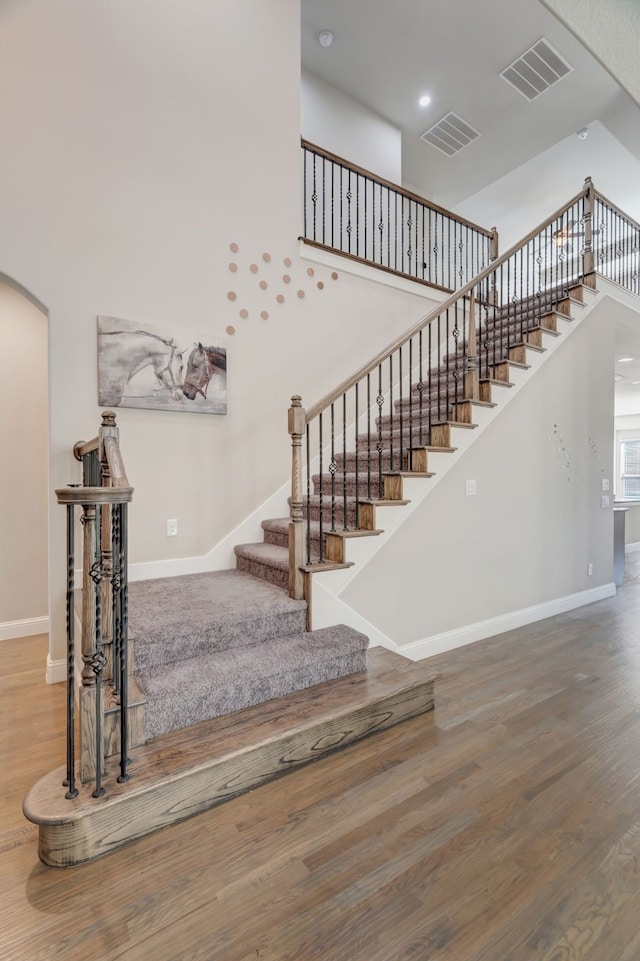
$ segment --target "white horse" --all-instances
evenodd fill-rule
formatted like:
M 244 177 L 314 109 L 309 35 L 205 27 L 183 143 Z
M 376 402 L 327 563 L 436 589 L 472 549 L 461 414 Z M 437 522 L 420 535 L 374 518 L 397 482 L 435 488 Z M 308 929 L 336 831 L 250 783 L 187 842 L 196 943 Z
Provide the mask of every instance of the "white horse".
M 150 332 L 142 330 L 115 330 L 101 329 L 98 334 L 99 380 L 99 405 L 104 406 L 118 406 L 121 402 L 129 381 L 145 367 L 152 366 L 160 388 L 169 392 L 173 400 L 182 400 L 183 370 L 182 353 L 173 339 L 169 340 Z

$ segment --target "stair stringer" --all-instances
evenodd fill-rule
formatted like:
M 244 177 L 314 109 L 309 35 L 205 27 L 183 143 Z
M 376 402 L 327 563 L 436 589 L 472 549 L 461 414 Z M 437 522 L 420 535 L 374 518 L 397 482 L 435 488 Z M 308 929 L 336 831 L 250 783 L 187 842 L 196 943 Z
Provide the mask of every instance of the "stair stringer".
M 347 559 L 351 566 L 340 570 L 316 571 L 312 574 L 312 625 L 314 629 L 336 623 L 344 623 L 368 634 L 372 646 L 381 645 L 415 659 L 423 656 L 419 648 L 398 645 L 351 607 L 341 596 L 352 581 L 386 544 L 456 464 L 535 374 L 549 359 L 572 332 L 577 329 L 603 297 L 605 292 L 584 287 L 584 305 L 572 304 L 571 313 L 566 319 L 558 314 L 559 337 L 549 335 L 544 337 L 544 353 L 527 349 L 528 370 L 511 366 L 509 376 L 513 387 L 495 388 L 495 408 L 474 408 L 474 430 L 452 428 L 452 445 L 456 450 L 452 453 L 429 453 L 429 470 L 434 472 L 433 478 L 403 476 L 403 499 L 410 501 L 402 506 L 376 506 L 376 527 L 383 532 L 376 537 L 351 539 L 347 542 Z

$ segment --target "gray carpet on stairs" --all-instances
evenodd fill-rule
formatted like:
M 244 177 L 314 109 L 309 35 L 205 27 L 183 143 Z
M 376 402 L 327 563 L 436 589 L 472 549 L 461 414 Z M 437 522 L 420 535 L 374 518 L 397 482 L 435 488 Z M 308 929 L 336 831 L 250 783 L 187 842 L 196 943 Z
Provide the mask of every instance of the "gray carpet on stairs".
M 130 636 L 134 646 L 134 676 L 147 701 L 144 735 L 148 739 L 336 678 L 366 669 L 367 636 L 343 625 L 306 633 L 306 602 L 291 600 L 284 590 L 239 571 L 231 570 L 137 582 L 130 584 L 129 609 Z

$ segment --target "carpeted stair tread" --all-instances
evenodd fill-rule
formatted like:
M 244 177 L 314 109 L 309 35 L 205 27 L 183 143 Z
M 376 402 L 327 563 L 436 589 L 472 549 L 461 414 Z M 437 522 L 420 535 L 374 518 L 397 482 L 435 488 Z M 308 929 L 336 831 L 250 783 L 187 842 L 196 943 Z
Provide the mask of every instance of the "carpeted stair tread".
M 295 634 L 304 629 L 306 622 L 306 602 L 292 599 L 280 589 L 236 570 L 225 570 L 135 582 L 129 584 L 129 633 L 134 642 L 134 670 L 136 674 L 152 665 L 166 664 L 180 658 L 187 659 L 206 651 L 251 643 L 288 633 Z
M 340 677 L 366 670 L 366 636 L 344 624 L 315 631 L 274 638 L 257 644 L 177 662 L 173 665 L 153 666 L 138 674 L 138 682 L 147 699 L 145 735 L 148 739 L 212 718 L 220 716 Z

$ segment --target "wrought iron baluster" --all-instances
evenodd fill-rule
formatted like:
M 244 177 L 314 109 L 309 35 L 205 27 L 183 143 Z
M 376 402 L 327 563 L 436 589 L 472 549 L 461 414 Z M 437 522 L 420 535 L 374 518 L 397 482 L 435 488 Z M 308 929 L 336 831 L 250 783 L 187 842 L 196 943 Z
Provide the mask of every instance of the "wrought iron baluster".
M 120 773 L 118 780 L 121 784 L 129 779 L 128 768 L 129 763 L 128 752 L 128 516 L 127 503 L 118 505 L 119 552 L 120 583 L 118 592 L 120 598 L 119 609 L 120 689 Z
M 367 375 L 367 444 L 366 448 L 367 464 L 367 498 L 370 500 L 372 496 L 371 489 L 371 457 L 372 453 L 371 436 L 371 411 L 372 407 L 371 394 L 371 375 L 369 372 Z
M 404 422 L 403 395 L 403 349 L 401 345 L 398 351 L 398 364 L 399 386 L 399 418 L 400 440 L 399 445 L 398 470 L 403 470 L 404 444 L 404 434 L 403 436 Z M 394 469 L 392 464 L 392 470 Z
M 390 441 L 390 467 L 392 471 L 394 468 L 394 441 L 393 437 L 394 419 L 393 379 L 393 366 L 392 355 L 389 358 L 389 419 Z M 382 485 L 382 478 L 380 478 L 380 484 L 378 496 L 381 497 Z
M 335 533 L 336 527 L 336 503 L 335 499 L 336 491 L 336 481 L 335 476 L 336 472 L 335 449 L 335 405 L 332 403 L 330 407 L 331 457 L 329 466 L 330 482 L 331 508 L 331 531 Z M 321 475 L 321 485 L 324 486 L 324 479 Z
M 95 789 L 92 796 L 96 798 L 104 795 L 106 789 L 102 786 L 104 745 L 103 722 L 103 681 L 104 653 L 102 643 L 102 598 L 101 583 L 103 574 L 102 555 L 102 505 L 98 504 L 96 508 L 95 515 L 95 558 L 91 573 L 95 588 L 94 604 L 95 612 L 95 650 L 91 666 L 95 676 Z
M 66 602 L 67 654 L 67 702 L 66 707 L 67 736 L 66 779 L 62 782 L 67 787 L 66 798 L 71 799 L 79 795 L 75 785 L 75 694 L 74 689 L 75 679 L 74 596 L 74 545 L 75 539 L 74 518 L 75 510 L 73 504 L 67 504 L 67 579 Z
M 378 408 L 377 427 L 378 425 L 378 437 L 377 446 L 378 454 L 377 487 L 379 491 L 382 482 L 382 454 L 383 450 L 382 425 L 382 410 L 384 402 L 384 396 L 382 390 L 382 362 L 378 366 L 378 394 L 376 400 Z
M 323 413 L 321 412 L 318 417 L 319 425 L 319 474 L 320 478 L 319 495 L 319 508 L 318 512 L 319 518 L 320 558 L 321 564 L 324 559 L 324 503 L 322 479 L 323 475 Z
M 360 529 L 360 513 L 359 506 L 360 502 L 359 489 L 359 449 L 357 440 L 359 425 L 359 383 L 356 383 L 354 389 L 354 416 L 355 456 L 355 485 L 356 489 L 355 512 L 355 525 L 356 529 Z
M 347 416 L 346 393 L 343 394 L 342 417 L 343 421 L 342 426 L 342 452 L 343 474 L 343 528 L 346 530 L 348 526 L 347 519 L 347 465 L 346 454 L 347 450 L 346 435 L 346 420 Z M 357 478 L 356 480 L 356 503 L 357 501 Z
M 307 423 L 305 432 L 306 434 L 306 564 L 311 565 L 311 465 L 310 442 L 310 425 Z M 322 542 L 322 535 L 320 535 L 320 562 L 322 562 L 323 547 Z

